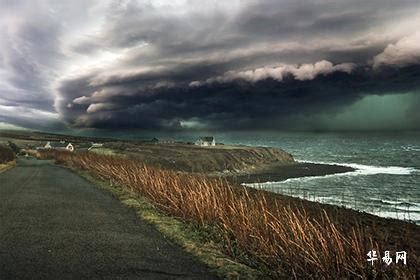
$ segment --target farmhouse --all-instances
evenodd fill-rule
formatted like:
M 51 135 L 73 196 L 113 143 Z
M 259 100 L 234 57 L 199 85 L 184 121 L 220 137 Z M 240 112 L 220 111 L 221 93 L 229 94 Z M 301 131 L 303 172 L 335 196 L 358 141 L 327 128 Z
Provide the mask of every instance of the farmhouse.
M 64 141 L 56 141 L 58 142 L 52 141 L 48 141 L 44 147 L 42 148 L 47 149 L 65 150 L 67 150 L 73 152 L 75 149 L 74 145 L 71 143 L 67 143 Z
M 216 142 L 214 137 L 210 136 L 205 136 L 207 137 L 200 137 L 195 143 L 195 145 L 202 146 L 216 146 Z

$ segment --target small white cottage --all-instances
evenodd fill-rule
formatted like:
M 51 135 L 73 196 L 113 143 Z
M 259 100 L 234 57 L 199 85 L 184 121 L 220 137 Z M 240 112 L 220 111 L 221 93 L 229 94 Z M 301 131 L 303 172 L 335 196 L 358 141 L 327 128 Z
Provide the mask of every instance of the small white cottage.
M 216 142 L 214 137 L 210 136 L 205 136 L 207 137 L 200 137 L 195 143 L 195 145 L 202 146 L 216 146 Z
M 66 143 L 65 141 L 61 141 L 57 142 L 48 141 L 44 147 L 44 149 L 50 149 L 63 150 L 67 150 L 73 152 L 75 149 L 74 145 L 71 143 Z
M 72 143 L 68 143 L 68 144 L 65 149 L 71 151 L 72 153 L 75 149 L 73 144 Z

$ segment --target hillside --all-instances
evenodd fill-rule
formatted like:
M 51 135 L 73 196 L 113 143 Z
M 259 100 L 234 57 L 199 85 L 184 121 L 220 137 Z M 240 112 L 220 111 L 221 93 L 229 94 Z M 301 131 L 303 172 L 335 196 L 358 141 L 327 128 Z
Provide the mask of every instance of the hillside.
M 291 178 L 309 176 L 322 176 L 330 174 L 354 171 L 354 168 L 336 165 L 305 163 L 295 162 L 292 155 L 278 148 L 219 145 L 215 147 L 202 147 L 180 142 L 172 143 L 155 143 L 143 140 L 119 140 L 108 138 L 101 138 L 83 137 L 31 132 L 0 131 L 0 144 L 6 144 L 11 141 L 21 148 L 29 150 L 37 147 L 44 146 L 47 141 L 56 141 L 60 140 L 71 141 L 76 147 L 76 151 L 81 151 L 81 147 L 90 147 L 92 142 L 102 143 L 104 147 L 92 149 L 92 152 L 121 155 L 130 158 L 137 159 L 149 165 L 162 168 L 185 172 L 202 173 L 214 176 L 224 176 L 229 179 L 242 183 L 247 183 L 273 181 L 281 181 Z
M 118 153 L 124 154 L 131 158 L 135 158 L 152 165 L 168 169 L 190 172 L 201 172 L 205 173 L 220 172 L 232 172 L 250 170 L 272 164 L 285 165 L 294 164 L 294 159 L 290 154 L 280 149 L 263 147 L 231 146 L 222 145 L 214 147 L 201 147 L 192 145 L 180 144 L 138 144 L 123 142 L 109 142 L 104 145 L 104 147 Z

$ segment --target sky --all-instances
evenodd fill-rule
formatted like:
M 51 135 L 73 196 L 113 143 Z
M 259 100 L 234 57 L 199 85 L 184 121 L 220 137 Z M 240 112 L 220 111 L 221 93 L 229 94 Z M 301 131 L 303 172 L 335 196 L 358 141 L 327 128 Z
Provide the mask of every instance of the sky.
M 70 1 L 48 0 L 0 0 L 0 128 L 22 128 L 46 131 L 121 131 L 126 130 L 171 131 L 228 130 L 420 130 L 420 5 L 419 1 L 356 0 L 346 1 L 254 0 L 208 1 L 189 0 L 153 1 L 129 0 L 74 0 Z

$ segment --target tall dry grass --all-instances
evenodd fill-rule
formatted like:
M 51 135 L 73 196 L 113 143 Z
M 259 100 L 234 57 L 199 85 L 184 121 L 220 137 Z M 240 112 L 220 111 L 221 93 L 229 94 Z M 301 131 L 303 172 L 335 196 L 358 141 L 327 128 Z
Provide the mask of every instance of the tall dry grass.
M 211 179 L 194 175 L 153 168 L 134 160 L 89 153 L 72 153 L 48 151 L 42 153 L 42 158 L 55 158 L 58 162 L 70 164 L 75 167 L 86 170 L 104 180 L 109 180 L 147 198 L 163 211 L 170 214 L 213 230 L 228 253 L 270 273 L 272 277 L 327 279 L 348 278 L 391 278 L 399 276 L 410 278 L 407 271 L 399 270 L 396 265 L 389 269 L 380 264 L 373 267 L 367 261 L 366 253 L 373 248 L 382 249 L 373 241 L 374 237 L 364 234 L 358 227 L 346 231 L 329 218 L 326 212 L 321 213 L 316 219 L 300 208 L 270 200 L 265 192 L 257 191 L 234 185 L 220 179 Z

